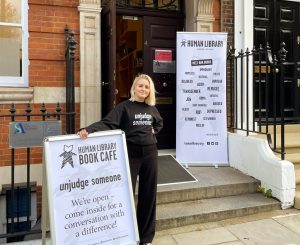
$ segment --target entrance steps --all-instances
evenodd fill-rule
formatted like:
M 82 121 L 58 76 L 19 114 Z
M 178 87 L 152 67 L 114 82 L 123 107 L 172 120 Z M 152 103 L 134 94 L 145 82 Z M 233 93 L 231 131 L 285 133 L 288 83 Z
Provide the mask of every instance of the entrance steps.
M 158 186 L 157 201 L 157 216 L 156 227 L 157 231 L 183 226 L 221 220 L 269 211 L 281 209 L 280 202 L 272 198 L 266 198 L 262 193 L 258 193 L 257 189 L 259 182 L 253 178 L 242 173 L 230 167 L 221 167 L 217 168 L 211 167 L 189 167 L 189 171 L 199 182 L 194 182 L 178 184 Z

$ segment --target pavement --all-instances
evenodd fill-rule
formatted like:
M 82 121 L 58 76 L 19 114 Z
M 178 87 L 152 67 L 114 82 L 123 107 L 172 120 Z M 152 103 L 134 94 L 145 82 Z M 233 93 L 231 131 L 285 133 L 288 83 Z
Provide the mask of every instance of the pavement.
M 215 222 L 206 223 L 176 228 L 157 232 L 154 240 L 152 244 L 155 245 L 210 245 L 223 244 L 230 245 L 255 244 L 262 245 L 266 244 L 275 245 L 300 245 L 300 210 L 295 209 L 282 210 L 276 210 L 268 212 Z
M 267 244 L 272 245 L 300 245 L 300 210 L 291 208 L 284 210 L 276 210 L 268 212 L 229 219 L 216 222 L 204 223 L 165 230 L 157 232 L 152 245 L 218 245 L 222 244 L 231 245 L 263 245 Z M 10 245 L 41 245 L 42 243 L 41 239 L 34 240 L 15 243 L 10 243 Z M 46 245 L 51 245 L 51 239 L 47 239 Z

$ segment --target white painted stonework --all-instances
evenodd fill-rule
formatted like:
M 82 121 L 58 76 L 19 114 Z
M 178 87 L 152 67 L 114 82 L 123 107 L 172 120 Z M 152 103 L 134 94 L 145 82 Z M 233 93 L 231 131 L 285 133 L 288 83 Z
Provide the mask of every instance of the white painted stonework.
M 101 85 L 100 87 L 101 79 L 100 60 L 101 55 L 100 46 L 100 32 L 101 28 L 100 21 L 100 17 L 101 9 L 99 0 L 81 0 L 78 9 L 80 13 L 80 91 L 79 95 L 80 99 L 80 127 L 84 127 L 96 121 L 99 121 L 101 116 Z
M 1 87 L 0 90 L 0 103 L 3 104 L 7 104 L 16 103 L 14 104 L 21 103 L 27 103 L 31 102 L 33 95 L 33 88 L 21 88 L 5 87 Z
M 62 103 L 66 103 L 66 88 L 64 87 L 34 87 L 33 90 L 34 90 L 33 103 L 37 104 L 46 103 L 58 103 L 56 102 Z M 78 103 L 79 101 L 79 88 L 77 87 L 75 87 L 75 102 Z
M 199 0 L 198 3 L 196 21 L 196 27 L 198 32 L 212 32 L 213 30 L 213 24 L 215 20 L 213 13 L 213 4 L 214 0 Z
M 234 133 L 228 133 L 228 146 L 230 166 L 235 168 L 246 174 L 251 176 L 260 181 L 265 190 L 272 189 L 272 196 L 280 200 L 282 209 L 290 208 L 294 205 L 295 191 L 295 173 L 294 166 L 291 162 L 277 158 L 268 145 L 266 140 L 241 135 Z
M 35 182 L 37 186 L 41 186 L 42 184 L 42 173 L 43 165 L 41 164 L 31 164 L 30 169 L 30 175 L 31 179 L 30 180 L 31 182 Z M 26 172 L 27 166 L 25 165 L 16 165 L 14 175 L 15 179 L 15 183 L 26 183 L 27 179 L 27 175 Z M 3 185 L 8 185 L 8 183 L 11 183 L 11 166 L 4 166 L 6 167 L 1 167 L 0 176 L 0 193 L 2 190 Z

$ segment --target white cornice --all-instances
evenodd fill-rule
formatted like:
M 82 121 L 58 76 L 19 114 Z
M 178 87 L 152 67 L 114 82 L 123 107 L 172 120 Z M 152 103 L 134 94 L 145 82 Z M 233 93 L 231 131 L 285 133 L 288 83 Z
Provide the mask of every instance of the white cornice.
M 100 4 L 101 0 L 80 0 L 80 4 L 88 4 L 99 5 L 100 7 Z
M 100 13 L 102 9 L 100 6 L 94 6 L 96 5 L 90 6 L 92 5 L 87 6 L 83 6 L 82 5 L 78 6 L 79 13 L 80 12 L 89 12 Z
M 80 0 L 80 5 L 78 7 L 79 12 L 89 12 L 100 13 L 101 11 L 101 9 L 100 0 Z
M 213 4 L 214 0 L 199 0 L 198 5 L 198 11 L 197 15 L 199 16 L 206 15 L 212 15 L 213 13 Z
M 31 101 L 33 97 L 33 88 L 7 88 L 3 87 L 2 89 L 0 86 L 0 100 L 1 104 L 18 103 L 27 103 Z

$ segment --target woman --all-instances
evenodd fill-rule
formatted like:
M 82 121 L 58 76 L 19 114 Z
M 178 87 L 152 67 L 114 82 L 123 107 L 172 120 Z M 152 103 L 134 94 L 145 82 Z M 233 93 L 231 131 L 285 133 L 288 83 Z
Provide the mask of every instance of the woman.
M 156 203 L 157 179 L 157 149 L 156 145 L 157 141 L 155 135 L 163 128 L 163 121 L 158 111 L 155 106 L 155 90 L 153 81 L 148 75 L 142 74 L 134 79 L 130 92 L 132 98 L 119 104 L 104 118 L 100 121 L 96 122 L 85 128 L 79 130 L 78 134 L 82 139 L 87 138 L 88 134 L 93 132 L 105 130 L 120 129 L 124 131 L 126 136 L 127 145 L 132 182 L 133 191 L 135 194 L 135 187 L 138 175 L 139 177 L 138 197 L 137 210 L 137 219 L 140 238 L 140 244 L 151 244 L 154 237 L 155 231 Z

